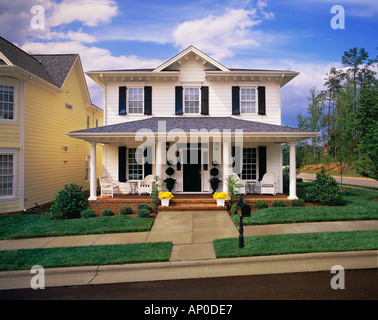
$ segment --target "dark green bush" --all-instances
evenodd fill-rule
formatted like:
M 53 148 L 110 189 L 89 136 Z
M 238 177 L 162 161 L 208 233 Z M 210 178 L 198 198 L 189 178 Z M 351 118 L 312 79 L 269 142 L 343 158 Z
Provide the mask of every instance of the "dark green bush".
M 81 212 L 80 214 L 81 218 L 88 218 L 95 217 L 97 216 L 95 210 L 91 209 L 86 209 L 82 211 Z
M 123 207 L 122 209 L 121 207 L 120 214 L 121 215 L 128 215 L 132 214 L 132 211 L 131 207 Z
M 150 206 L 147 204 L 139 204 L 137 207 L 137 214 L 138 218 L 149 218 L 150 214 L 152 210 Z
M 113 216 L 114 214 L 114 212 L 110 209 L 104 209 L 102 212 L 102 216 Z
M 88 208 L 86 200 L 82 192 L 82 187 L 74 182 L 70 183 L 71 184 L 66 184 L 63 188 L 59 190 L 55 198 L 55 200 L 50 209 L 50 213 L 53 219 L 67 219 L 80 218 L 80 212 Z
M 254 207 L 258 209 L 268 208 L 268 204 L 267 201 L 263 200 L 256 200 L 254 204 Z
M 231 209 L 231 213 L 233 214 L 237 214 L 238 212 L 238 204 L 236 202 L 232 205 Z
M 287 205 L 286 201 L 282 200 L 273 200 L 272 203 L 272 207 L 287 207 Z
M 322 167 L 321 171 L 316 174 L 316 179 L 311 185 L 307 187 L 306 192 L 306 197 L 309 201 L 318 203 L 326 205 L 344 205 L 343 197 L 344 193 L 340 189 L 337 182 L 330 174 L 326 174 L 325 168 Z
M 301 198 L 293 200 L 290 201 L 290 205 L 294 207 L 299 207 L 304 206 L 305 202 L 305 200 L 303 199 L 299 199 Z

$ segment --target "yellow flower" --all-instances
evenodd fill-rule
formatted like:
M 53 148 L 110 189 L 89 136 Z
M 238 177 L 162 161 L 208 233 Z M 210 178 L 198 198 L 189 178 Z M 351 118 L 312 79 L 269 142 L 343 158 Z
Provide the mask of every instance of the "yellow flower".
M 224 192 L 219 192 L 221 193 L 214 193 L 213 196 L 214 199 L 226 199 L 228 198 L 228 194 Z
M 173 197 L 172 193 L 170 192 L 160 192 L 158 196 L 159 196 L 160 199 L 164 199 L 162 198 L 168 199 L 172 199 Z

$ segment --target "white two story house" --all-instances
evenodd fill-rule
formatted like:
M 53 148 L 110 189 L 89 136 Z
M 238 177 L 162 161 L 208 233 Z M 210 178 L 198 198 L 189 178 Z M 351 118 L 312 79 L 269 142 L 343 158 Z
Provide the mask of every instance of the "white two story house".
M 212 193 L 209 181 L 215 168 L 216 176 L 222 181 L 216 192 L 226 190 L 226 179 L 235 172 L 243 182 L 249 181 L 256 182 L 256 192 L 264 174 L 268 172 L 276 176 L 275 193 L 282 193 L 282 143 L 290 143 L 290 199 L 296 199 L 295 179 L 295 142 L 301 139 L 315 136 L 317 133 L 281 126 L 281 87 L 297 76 L 299 72 L 250 69 L 229 69 L 191 45 L 186 49 L 154 69 L 136 69 L 86 72 L 86 74 L 105 89 L 104 126 L 67 133 L 71 137 L 85 140 L 91 144 L 91 161 L 96 161 L 96 144 L 104 144 L 103 164 L 104 175 L 120 185 L 120 193 L 129 193 L 131 184 L 151 174 L 159 176 L 163 181 L 169 174 L 176 182 L 172 193 Z M 96 166 L 91 165 L 91 200 L 96 200 Z M 172 168 L 171 172 L 166 172 L 168 167 Z

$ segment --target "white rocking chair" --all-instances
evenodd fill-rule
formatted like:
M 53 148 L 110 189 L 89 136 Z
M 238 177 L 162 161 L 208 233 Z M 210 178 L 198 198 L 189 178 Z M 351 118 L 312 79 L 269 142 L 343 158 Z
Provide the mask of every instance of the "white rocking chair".
M 111 195 L 113 199 L 114 191 L 115 189 L 116 191 L 116 193 L 119 194 L 119 186 L 117 183 L 109 181 L 108 177 L 100 177 L 99 180 L 100 180 L 101 192 L 101 197 L 104 195 Z
M 261 183 L 261 194 L 271 194 L 275 195 L 276 194 L 275 189 L 277 181 L 276 176 L 274 173 L 265 173 L 260 183 Z
M 144 180 L 138 181 L 138 189 L 139 195 L 142 193 L 149 193 L 151 196 L 152 191 L 152 187 L 154 182 L 154 175 L 149 175 L 145 177 Z

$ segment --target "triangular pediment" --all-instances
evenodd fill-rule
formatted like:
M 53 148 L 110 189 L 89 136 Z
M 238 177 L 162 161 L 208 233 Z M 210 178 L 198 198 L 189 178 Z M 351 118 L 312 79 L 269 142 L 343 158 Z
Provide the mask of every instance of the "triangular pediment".
M 216 70 L 221 71 L 231 71 L 209 56 L 204 53 L 193 46 L 189 46 L 189 47 L 156 68 L 153 72 L 156 72 L 172 70 L 176 70 L 180 64 L 191 56 L 195 55 L 195 59 L 202 61 L 203 65 L 208 69 Z

